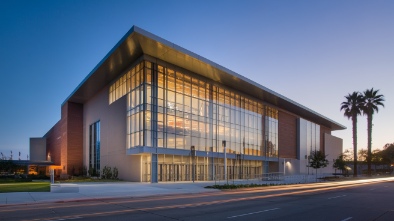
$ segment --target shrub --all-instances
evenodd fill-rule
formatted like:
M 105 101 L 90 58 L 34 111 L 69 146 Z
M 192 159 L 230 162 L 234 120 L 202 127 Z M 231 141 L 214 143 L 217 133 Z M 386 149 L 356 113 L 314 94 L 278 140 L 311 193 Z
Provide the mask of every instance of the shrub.
M 103 170 L 102 171 L 102 178 L 105 179 L 111 179 L 112 177 L 112 172 L 111 167 L 104 166 Z
M 113 168 L 112 177 L 114 179 L 118 179 L 118 171 L 117 167 L 115 167 Z
M 85 176 L 87 176 L 88 172 L 87 171 L 87 167 L 85 166 L 83 166 L 81 172 L 82 170 L 82 175 Z

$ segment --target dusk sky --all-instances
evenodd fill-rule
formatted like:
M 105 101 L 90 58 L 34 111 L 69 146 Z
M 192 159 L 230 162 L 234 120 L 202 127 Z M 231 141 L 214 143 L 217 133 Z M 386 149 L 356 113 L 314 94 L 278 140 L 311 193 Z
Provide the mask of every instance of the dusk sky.
M 332 132 L 343 140 L 343 149 L 352 149 L 352 124 L 340 111 L 340 104 L 348 93 L 373 88 L 378 89 L 385 97 L 385 106 L 374 117 L 372 148 L 376 149 L 394 141 L 394 1 L 342 1 L 314 1 L 275 0 L 269 1 L 218 1 L 214 0 L 198 1 L 62 1 L 11 1 L 0 1 L 0 64 L 2 105 L 0 111 L 0 151 L 9 157 L 11 149 L 16 160 L 19 150 L 23 160 L 29 152 L 29 138 L 43 136 L 60 118 L 60 107 L 63 102 L 79 84 L 133 25 L 137 26 L 221 65 L 303 105 L 347 127 L 346 130 Z M 358 148 L 367 148 L 367 118 L 360 115 L 358 126 Z

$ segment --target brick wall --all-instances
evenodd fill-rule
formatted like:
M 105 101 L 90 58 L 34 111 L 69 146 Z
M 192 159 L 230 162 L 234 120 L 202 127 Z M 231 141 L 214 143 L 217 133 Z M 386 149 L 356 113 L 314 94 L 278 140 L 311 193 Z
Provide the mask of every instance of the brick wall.
M 279 153 L 279 157 L 284 158 L 296 158 L 297 152 L 297 126 L 296 122 L 297 117 L 292 115 L 285 112 L 279 111 L 278 119 L 278 139 Z
M 67 169 L 67 174 L 72 175 L 73 167 L 75 173 L 80 173 L 82 168 L 83 162 L 83 104 L 80 104 L 68 102 L 67 107 L 67 157 L 66 161 Z
M 61 158 L 60 160 L 61 152 L 61 147 L 60 149 L 61 143 L 61 134 L 62 136 L 61 129 L 61 125 L 62 123 L 60 119 L 51 129 L 50 129 L 44 137 L 46 138 L 46 158 L 50 153 L 51 160 L 55 165 L 60 166 L 61 164 Z
M 44 137 L 47 139 L 47 155 L 50 154 L 51 156 L 51 161 L 56 165 L 61 167 L 61 173 L 64 174 L 72 175 L 72 170 L 74 166 L 75 172 L 79 173 L 82 166 L 83 142 L 83 104 L 80 104 L 68 102 L 62 106 L 61 113 L 61 118 L 47 133 Z

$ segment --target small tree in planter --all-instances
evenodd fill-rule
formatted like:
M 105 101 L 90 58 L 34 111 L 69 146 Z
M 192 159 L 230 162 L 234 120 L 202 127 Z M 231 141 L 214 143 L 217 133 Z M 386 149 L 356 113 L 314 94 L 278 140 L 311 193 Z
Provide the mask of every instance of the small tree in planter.
M 324 168 L 325 166 L 326 168 L 329 163 L 327 159 L 326 160 L 327 155 L 323 155 L 325 154 L 321 151 L 312 151 L 311 155 L 310 156 L 310 161 L 309 166 L 315 169 L 316 169 L 316 180 L 317 178 L 317 169 Z

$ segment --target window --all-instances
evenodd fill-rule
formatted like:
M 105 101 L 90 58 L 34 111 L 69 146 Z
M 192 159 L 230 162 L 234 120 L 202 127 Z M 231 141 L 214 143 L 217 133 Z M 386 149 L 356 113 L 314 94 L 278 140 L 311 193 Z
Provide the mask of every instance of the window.
M 100 121 L 98 121 L 90 125 L 89 130 L 89 170 L 91 174 L 89 175 L 94 176 L 96 176 L 100 174 Z

